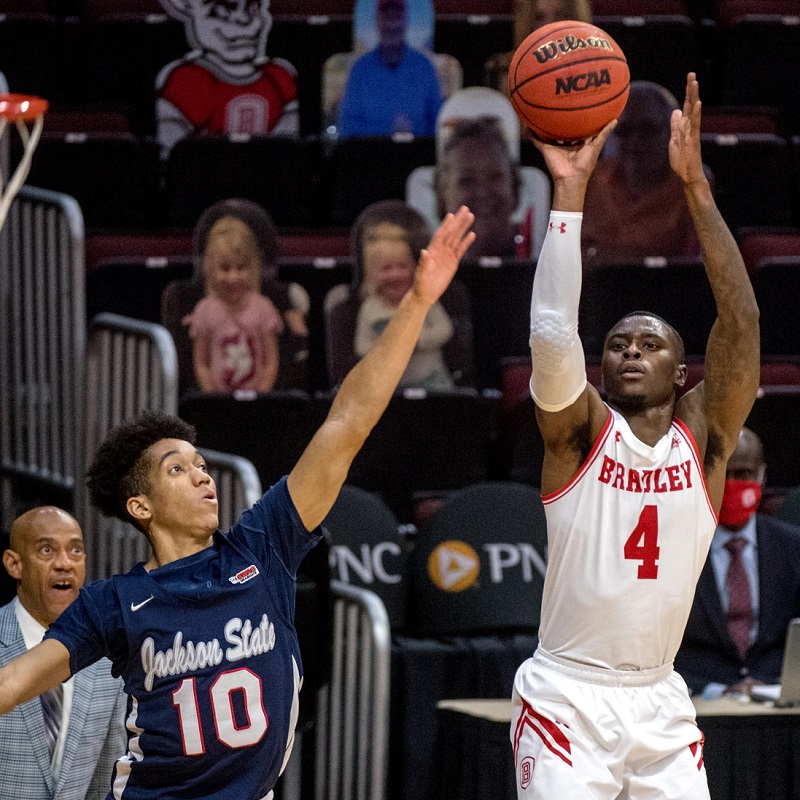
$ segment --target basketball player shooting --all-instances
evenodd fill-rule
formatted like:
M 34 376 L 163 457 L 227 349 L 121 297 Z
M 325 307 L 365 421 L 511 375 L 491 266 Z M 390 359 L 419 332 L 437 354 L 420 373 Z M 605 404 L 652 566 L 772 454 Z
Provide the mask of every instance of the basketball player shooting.
M 448 214 L 419 260 L 414 280 L 377 343 L 344 379 L 327 417 L 288 476 L 275 484 L 226 534 L 219 531 L 216 488 L 195 445 L 193 428 L 175 417 L 150 414 L 124 424 L 108 435 L 89 471 L 91 499 L 106 514 L 131 522 L 150 540 L 153 556 L 124 575 L 92 583 L 60 616 L 41 643 L 0 669 L 0 714 L 49 689 L 104 655 L 112 661 L 114 675 L 122 675 L 129 698 L 129 750 L 117 760 L 108 800 L 179 800 L 184 797 L 223 800 L 268 800 L 291 751 L 302 675 L 299 648 L 293 623 L 296 570 L 305 553 L 320 540 L 319 526 L 336 500 L 351 463 L 388 404 L 413 351 L 429 309 L 448 286 L 462 256 L 474 240 L 473 215 L 463 206 L 455 215 Z
M 684 106 L 672 114 L 669 153 L 672 169 L 680 176 L 703 251 L 706 272 L 716 302 L 717 316 L 707 344 L 704 381 L 677 400 L 676 392 L 687 380 L 682 339 L 669 323 L 647 311 L 634 311 L 614 325 L 603 343 L 602 374 L 607 401 L 587 381 L 577 319 L 581 284 L 580 235 L 585 185 L 615 121 L 581 146 L 567 148 L 537 142 L 555 182 L 549 229 L 535 273 L 531 311 L 532 392 L 545 448 L 541 483 L 548 528 L 549 562 L 545 580 L 539 648 L 519 669 L 515 678 L 511 732 L 519 798 L 526 800 L 701 800 L 709 797 L 702 752 L 702 739 L 685 683 L 671 666 L 686 625 L 697 581 L 708 552 L 722 498 L 726 464 L 753 403 L 759 380 L 759 311 L 741 256 L 716 206 L 702 167 L 700 145 L 701 102 L 694 73 L 688 74 Z

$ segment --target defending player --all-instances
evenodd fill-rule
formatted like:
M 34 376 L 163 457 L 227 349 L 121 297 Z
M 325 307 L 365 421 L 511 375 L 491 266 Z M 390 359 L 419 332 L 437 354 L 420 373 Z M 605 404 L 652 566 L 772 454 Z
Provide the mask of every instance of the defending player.
M 100 449 L 88 475 L 92 499 L 104 513 L 130 521 L 146 534 L 152 546 L 152 557 L 126 574 L 90 585 L 50 629 L 44 642 L 0 670 L 0 714 L 44 691 L 105 654 L 112 660 L 114 673 L 122 675 L 129 698 L 129 752 L 117 761 L 110 797 L 120 800 L 199 798 L 267 800 L 291 751 L 301 678 L 298 645 L 293 625 L 295 572 L 304 554 L 318 541 L 317 528 L 333 505 L 352 461 L 388 403 L 413 350 L 428 311 L 452 279 L 462 255 L 474 239 L 471 213 L 465 208 L 447 216 L 421 257 L 414 281 L 379 341 L 343 382 L 326 419 L 287 478 L 281 480 L 225 534 L 219 533 L 216 489 L 194 444 L 192 427 L 173 417 L 146 415 L 114 430 Z
M 722 496 L 727 461 L 754 400 L 759 378 L 758 308 L 739 251 L 716 206 L 701 163 L 699 89 L 693 73 L 688 74 L 685 104 L 671 116 L 670 166 L 681 178 L 703 251 L 707 276 L 716 301 L 717 317 L 706 348 L 705 381 L 676 401 L 676 391 L 686 380 L 682 340 L 669 323 L 647 312 L 636 312 L 619 320 L 606 337 L 601 365 L 607 404 L 586 380 L 584 356 L 576 331 L 581 279 L 580 232 L 585 185 L 614 123 L 581 148 L 568 149 L 539 144 L 554 180 L 554 200 L 549 231 L 537 266 L 531 307 L 532 392 L 545 449 L 541 484 L 548 525 L 549 561 L 544 590 L 539 649 L 517 670 L 511 731 L 519 797 L 528 800 L 708 799 L 701 738 L 685 682 L 671 667 L 686 624 L 696 584 L 709 548 Z

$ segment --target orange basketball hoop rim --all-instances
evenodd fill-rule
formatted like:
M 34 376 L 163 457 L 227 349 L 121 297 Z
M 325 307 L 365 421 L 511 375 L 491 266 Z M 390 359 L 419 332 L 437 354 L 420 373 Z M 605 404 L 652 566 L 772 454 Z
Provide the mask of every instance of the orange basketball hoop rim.
M 7 185 L 3 187 L 3 176 L 0 174 L 0 226 L 2 226 L 8 213 L 11 203 L 28 176 L 33 155 L 42 133 L 44 115 L 48 108 L 48 101 L 36 96 L 20 94 L 0 94 L 0 140 L 5 134 L 7 123 L 14 122 L 24 146 L 22 157 Z M 30 131 L 26 123 L 33 123 Z
M 9 121 L 15 121 L 20 120 L 24 122 L 34 121 L 43 115 L 48 109 L 48 101 L 39 97 L 20 94 L 0 94 L 0 116 Z

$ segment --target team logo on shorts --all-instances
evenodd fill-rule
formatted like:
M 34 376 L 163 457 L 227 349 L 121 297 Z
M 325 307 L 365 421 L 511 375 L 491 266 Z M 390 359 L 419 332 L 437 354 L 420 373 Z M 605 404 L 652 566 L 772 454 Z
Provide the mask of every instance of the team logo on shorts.
M 523 759 L 520 766 L 520 786 L 523 790 L 527 788 L 531 781 L 533 770 L 535 766 L 535 758 L 528 756 Z
M 449 540 L 438 545 L 431 553 L 428 560 L 428 571 L 431 581 L 440 589 L 450 592 L 460 592 L 472 586 L 477 580 L 480 568 L 480 561 L 477 552 L 467 543 L 456 540 Z
M 233 584 L 242 584 L 255 577 L 260 573 L 255 565 L 251 565 L 233 576 L 229 577 L 229 581 Z

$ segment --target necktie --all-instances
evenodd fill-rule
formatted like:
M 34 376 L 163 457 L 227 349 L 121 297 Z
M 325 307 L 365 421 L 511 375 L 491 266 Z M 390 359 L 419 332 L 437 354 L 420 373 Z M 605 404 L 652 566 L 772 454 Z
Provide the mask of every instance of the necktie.
M 746 540 L 742 537 L 737 536 L 729 540 L 724 546 L 730 554 L 730 562 L 727 574 L 728 604 L 728 629 L 740 657 L 743 661 L 750 646 L 750 635 L 752 623 L 752 606 L 751 591 L 749 582 L 742 558 L 742 550 L 746 544 Z
M 62 720 L 63 698 L 63 685 L 59 685 L 41 695 L 41 701 L 45 725 L 47 732 L 48 743 L 51 759 L 53 756 L 58 738 Z

